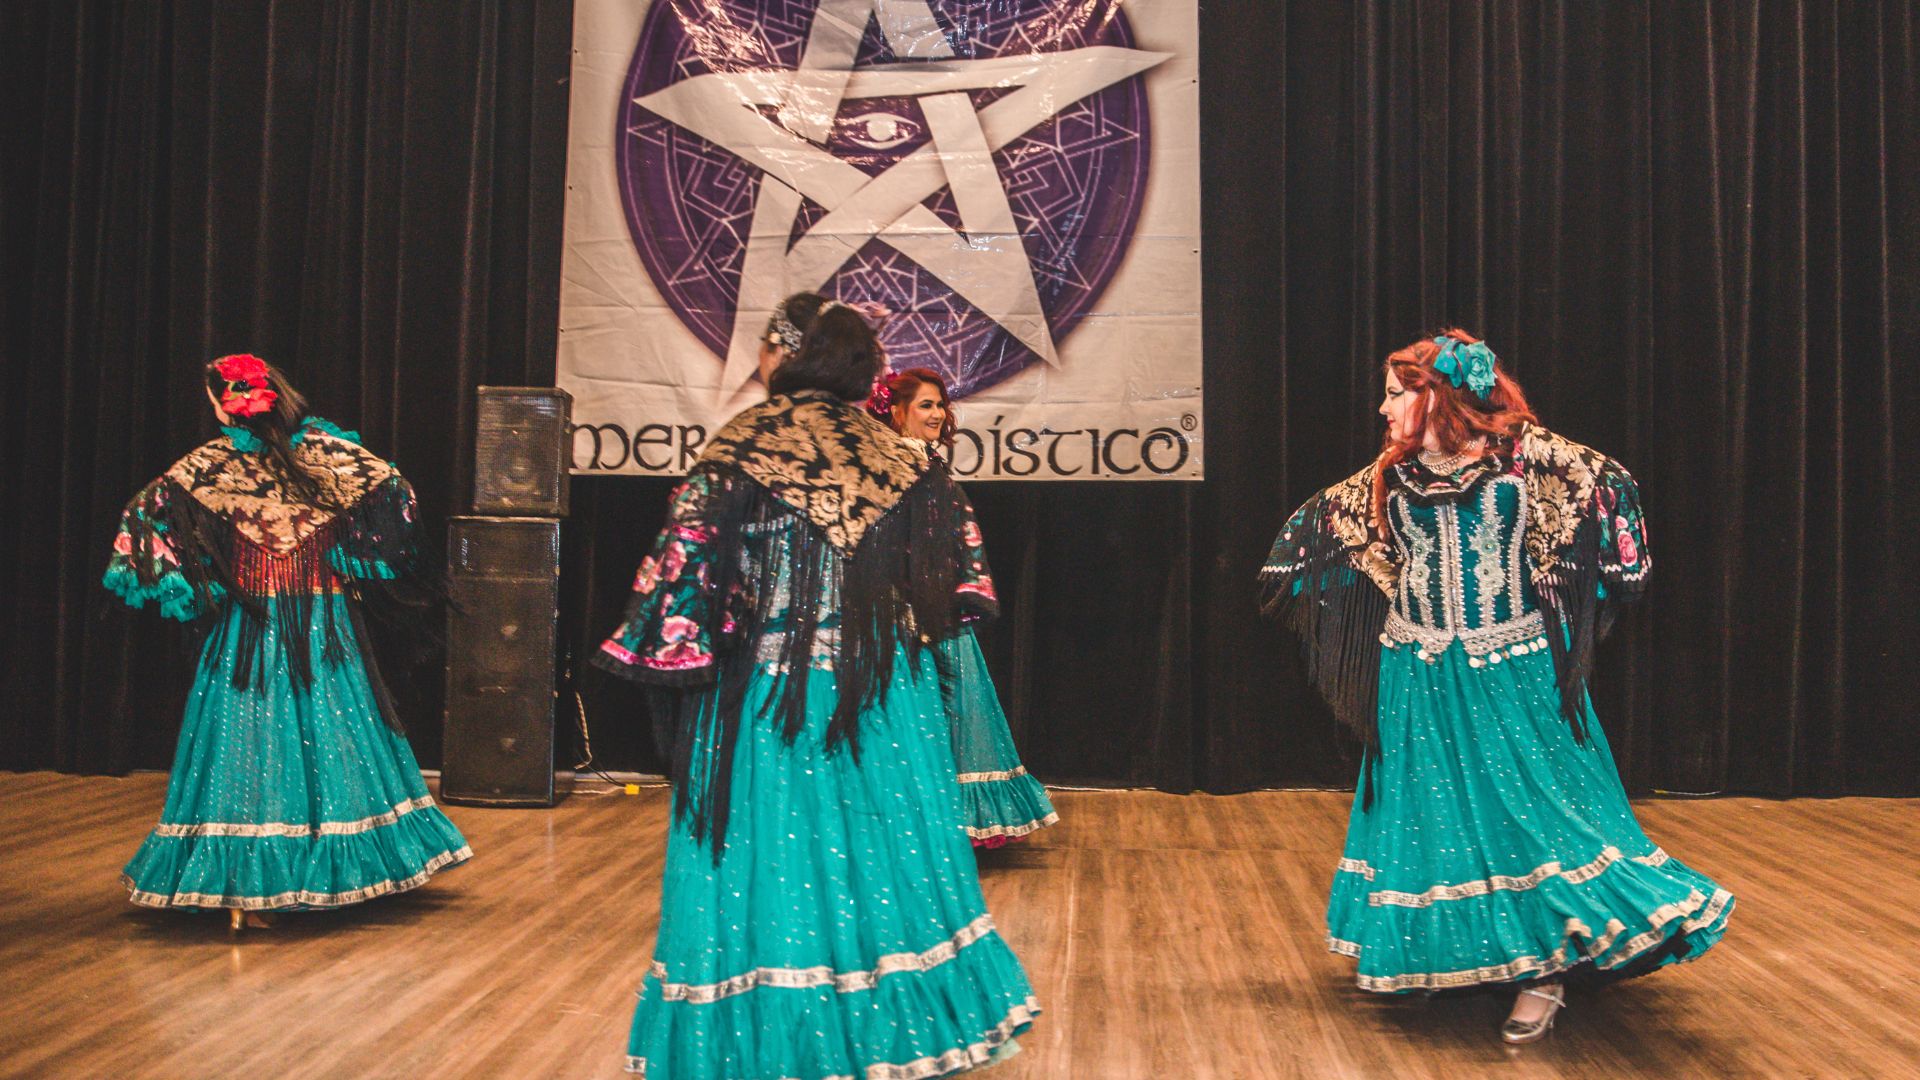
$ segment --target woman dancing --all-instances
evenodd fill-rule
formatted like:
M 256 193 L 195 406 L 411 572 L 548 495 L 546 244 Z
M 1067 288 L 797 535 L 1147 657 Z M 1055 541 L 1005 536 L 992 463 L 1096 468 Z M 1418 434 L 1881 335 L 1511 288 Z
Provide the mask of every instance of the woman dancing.
M 201 625 L 208 632 L 184 717 L 161 820 L 124 870 L 133 903 L 152 907 L 229 908 L 234 927 L 266 925 L 259 912 L 341 906 L 418 886 L 439 870 L 472 856 L 460 833 L 434 804 L 372 662 L 363 616 L 418 613 L 426 596 L 412 541 L 415 513 L 412 489 L 396 468 L 359 445 L 357 436 L 306 414 L 306 404 L 282 373 L 251 355 L 235 355 L 206 365 L 205 386 L 225 435 L 187 454 L 134 498 L 124 513 L 103 584 L 135 609 L 155 602 L 162 615 Z
M 1368 748 L 1328 911 L 1330 949 L 1357 959 L 1360 987 L 1388 993 L 1505 983 L 1518 989 L 1502 1038 L 1518 1044 L 1545 1036 L 1564 1001 L 1563 976 L 1588 971 L 1627 976 L 1699 956 L 1720 938 L 1735 901 L 1729 893 L 1651 843 L 1635 820 L 1585 688 L 1594 648 L 1620 605 L 1642 595 L 1650 567 L 1637 488 L 1621 464 L 1539 427 L 1520 390 L 1484 344 L 1457 328 L 1394 352 L 1385 362 L 1386 445 L 1374 464 L 1307 501 L 1285 524 L 1262 571 L 1263 607 L 1302 634 L 1312 679 Z
M 1017 840 L 1060 820 L 1043 787 L 1023 766 L 971 625 L 938 644 L 948 677 L 948 706 L 963 818 L 967 832 L 975 847 L 992 848 Z M 912 368 L 881 378 L 868 402 L 868 409 L 928 454 L 936 468 L 945 468 L 955 439 L 955 419 L 943 378 L 928 368 Z
M 943 470 L 860 407 L 883 364 L 879 344 L 863 319 L 846 305 L 801 293 L 775 310 L 761 359 L 772 396 L 722 427 L 672 498 L 668 523 L 637 573 L 626 620 L 595 657 L 600 667 L 660 689 L 654 711 L 671 717 L 674 784 L 658 938 L 631 1029 L 628 1068 L 645 1076 L 688 1078 L 938 1077 L 978 1067 L 1005 1055 L 1039 1010 L 1022 968 L 988 916 L 960 821 L 945 708 L 932 644 L 957 632 L 965 615 L 990 615 L 995 607 L 971 514 Z

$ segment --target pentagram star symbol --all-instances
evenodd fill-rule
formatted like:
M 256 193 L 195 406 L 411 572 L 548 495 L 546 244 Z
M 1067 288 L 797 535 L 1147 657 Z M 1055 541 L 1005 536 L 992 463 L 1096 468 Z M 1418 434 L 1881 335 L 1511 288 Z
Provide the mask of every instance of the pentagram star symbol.
M 1106 45 L 976 60 L 957 60 L 924 0 L 825 0 L 817 10 L 798 69 L 699 74 L 635 100 L 640 106 L 734 154 L 763 171 L 746 246 L 729 348 L 719 390 L 723 401 L 738 393 L 755 371 L 761 331 L 775 303 L 792 292 L 818 290 L 870 240 L 877 238 L 914 261 L 1052 365 L 1059 362 L 1029 259 L 992 155 L 1083 98 L 1157 66 L 1171 55 Z M 829 152 L 824 145 L 843 100 L 883 97 L 916 97 L 931 140 L 874 177 Z M 875 17 L 901 63 L 857 69 L 852 64 L 867 27 Z M 962 227 L 956 231 L 923 204 L 943 188 L 950 188 Z M 794 226 L 806 199 L 824 208 L 825 214 L 794 241 Z M 986 107 L 976 107 L 968 91 L 1010 90 Z

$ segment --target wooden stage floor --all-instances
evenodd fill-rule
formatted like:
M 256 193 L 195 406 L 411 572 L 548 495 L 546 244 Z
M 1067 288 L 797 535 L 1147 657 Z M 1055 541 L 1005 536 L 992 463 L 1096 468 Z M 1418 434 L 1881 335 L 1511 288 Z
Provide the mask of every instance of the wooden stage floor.
M 1654 839 L 1735 891 L 1740 901 L 1726 940 L 1702 961 L 1575 998 L 1547 1042 L 1518 1050 L 1498 1043 L 1503 998 L 1377 999 L 1352 988 L 1349 961 L 1323 951 L 1323 904 L 1350 796 L 1320 791 L 1181 797 L 1142 792 L 1059 792 L 1062 825 L 982 859 L 986 896 L 1002 931 L 1025 962 L 1046 1012 L 994 1080 L 1337 1077 L 1920 1077 L 1920 800 L 1646 801 L 1638 807 Z M 0 1075 L 14 1077 L 619 1077 L 631 1009 L 654 936 L 666 792 L 571 798 L 553 811 L 449 809 L 477 856 L 418 891 L 336 912 L 287 916 L 278 928 L 230 936 L 224 915 L 151 912 L 128 905 L 116 876 L 158 814 L 165 777 L 84 778 L 0 773 Z

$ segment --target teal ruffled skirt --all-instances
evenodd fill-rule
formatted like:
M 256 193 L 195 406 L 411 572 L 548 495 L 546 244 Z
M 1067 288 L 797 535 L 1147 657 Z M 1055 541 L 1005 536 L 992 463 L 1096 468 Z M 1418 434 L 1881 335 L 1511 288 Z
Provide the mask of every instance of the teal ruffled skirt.
M 719 864 L 677 816 L 669 830 L 658 939 L 631 1028 L 628 1069 L 646 1076 L 684 1080 L 885 1076 L 906 1080 L 951 1075 L 1002 1057 L 1040 1011 L 1025 974 L 987 913 L 959 812 L 946 715 L 931 654 L 915 663 L 901 652 L 886 700 L 862 716 L 860 760 L 823 742 L 835 695 L 833 673 L 815 670 L 808 679 L 808 726 L 790 746 L 772 721 L 753 719 L 780 683 L 756 672 L 736 753 L 725 849 Z
M 952 749 L 959 781 L 962 820 L 975 847 L 998 847 L 1057 822 L 1058 816 L 1042 785 L 1022 765 L 982 652 L 971 627 L 939 645 L 952 678 L 947 704 L 951 723 Z
M 1357 958 L 1360 988 L 1389 993 L 1527 981 L 1578 968 L 1629 976 L 1701 955 L 1721 937 L 1735 902 L 1731 894 L 1649 841 L 1633 815 L 1603 733 L 1587 706 L 1588 742 L 1578 744 L 1560 710 L 1552 659 L 1544 648 L 1475 669 L 1457 644 L 1432 664 L 1418 659 L 1410 645 L 1383 653 L 1379 705 L 1380 755 L 1371 778 L 1374 802 L 1367 810 L 1357 794 L 1328 909 L 1330 949 Z
M 314 681 L 310 690 L 297 692 L 288 676 L 272 619 L 265 629 L 266 671 L 249 690 L 231 685 L 239 638 L 237 621 L 208 641 L 187 705 L 160 822 L 127 865 L 122 876 L 134 903 L 150 907 L 273 909 L 337 907 L 422 885 L 434 872 L 472 857 L 461 834 L 434 803 L 407 742 L 384 722 L 356 650 L 337 663 L 322 661 L 322 614 L 316 610 L 311 629 Z M 350 625 L 342 597 L 318 599 L 335 605 L 336 626 Z

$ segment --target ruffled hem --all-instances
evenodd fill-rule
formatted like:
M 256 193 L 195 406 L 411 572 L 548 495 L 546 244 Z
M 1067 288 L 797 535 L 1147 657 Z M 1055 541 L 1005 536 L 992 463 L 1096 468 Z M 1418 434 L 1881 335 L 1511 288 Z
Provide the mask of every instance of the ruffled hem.
M 120 877 L 135 905 L 158 908 L 234 908 L 264 910 L 339 907 L 418 887 L 439 871 L 467 861 L 473 854 L 456 827 L 435 807 L 414 809 L 381 826 L 354 832 L 321 831 L 313 836 L 151 833 Z
M 1619 974 L 1635 974 L 1634 961 L 1653 960 L 1644 970 L 1694 959 L 1708 950 L 1723 934 L 1735 902 L 1732 894 L 1657 850 L 1653 855 L 1631 859 L 1607 854 L 1575 868 L 1521 876 L 1431 888 L 1419 893 L 1372 890 L 1364 866 L 1344 859 L 1330 900 L 1328 948 L 1361 961 L 1356 984 L 1378 994 L 1426 991 L 1539 979 L 1584 966 Z M 1486 944 L 1483 955 L 1445 954 L 1473 943 Z
M 960 786 L 963 819 L 968 835 L 976 847 L 998 847 L 1058 822 L 1058 816 L 1041 783 L 1021 769 L 1007 773 L 1003 779 L 969 780 L 962 774 Z
M 796 1080 L 930 1080 L 990 1064 L 997 1050 L 1027 1029 L 1041 1009 L 1009 947 L 989 929 L 927 966 L 883 971 L 885 957 L 876 969 L 837 975 L 826 969 L 779 969 L 819 975 L 803 981 L 757 979 L 752 986 L 722 995 L 670 996 L 656 972 L 649 972 L 634 1019 L 627 1069 L 637 1074 L 688 1080 L 774 1076 Z
M 143 585 L 134 571 L 117 558 L 103 575 L 102 585 L 121 599 L 128 606 L 138 610 L 150 601 L 157 602 L 161 616 L 183 622 L 191 622 L 197 615 L 196 600 L 193 588 L 179 571 L 168 571 L 160 574 L 153 585 Z

